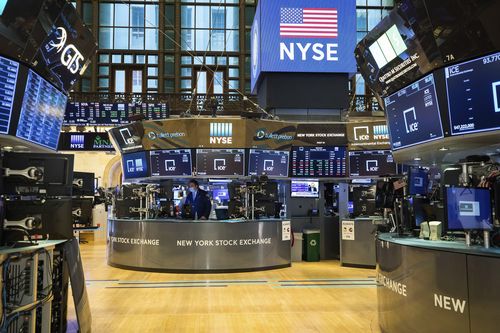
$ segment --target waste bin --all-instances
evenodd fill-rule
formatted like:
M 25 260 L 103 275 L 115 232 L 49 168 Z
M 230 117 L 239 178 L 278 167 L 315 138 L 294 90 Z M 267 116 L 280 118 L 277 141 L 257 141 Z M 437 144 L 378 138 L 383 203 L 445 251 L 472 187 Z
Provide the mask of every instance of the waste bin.
M 303 231 L 303 260 L 310 262 L 316 261 L 320 261 L 320 229 L 308 229 Z
M 303 233 L 295 232 L 297 233 L 293 233 L 294 240 L 293 245 L 291 249 L 292 253 L 291 251 L 292 262 L 301 262 L 302 260 L 303 246 Z

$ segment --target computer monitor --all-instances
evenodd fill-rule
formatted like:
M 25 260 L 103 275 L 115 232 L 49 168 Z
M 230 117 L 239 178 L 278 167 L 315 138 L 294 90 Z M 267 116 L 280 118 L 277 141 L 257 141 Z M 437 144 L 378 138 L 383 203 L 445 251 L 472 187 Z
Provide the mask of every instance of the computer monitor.
M 119 219 L 128 218 L 138 218 L 140 217 L 140 213 L 136 212 L 131 212 L 130 208 L 139 208 L 140 206 L 140 200 L 142 199 L 135 198 L 137 199 L 132 199 L 128 198 L 126 199 L 117 199 L 115 202 L 115 217 Z
M 319 180 L 315 179 L 291 179 L 291 198 L 319 198 L 320 193 L 319 188 Z
M 56 196 L 71 196 L 73 187 L 73 172 L 74 156 L 62 154 L 18 153 L 9 152 L 4 154 L 3 158 L 4 178 L 4 194 L 9 195 L 33 195 Z
M 48 235 L 50 239 L 68 239 L 73 238 L 72 199 L 49 199 L 41 201 L 28 201 L 22 200 L 6 201 L 5 210 L 5 228 L 15 228 L 16 225 L 23 227 L 32 235 L 40 235 L 44 236 Z
M 75 171 L 73 174 L 73 196 L 95 196 L 95 173 L 77 172 Z
M 221 202 L 230 200 L 229 199 L 229 191 L 226 187 L 226 189 L 222 188 L 217 188 L 212 190 L 212 197 L 213 199 Z
M 2 88 L 2 94 L 0 94 L 0 134 L 9 134 L 10 122 L 12 117 L 12 113 L 15 96 L 19 67 L 19 63 L 15 61 L 2 57 L 0 57 L 0 85 Z M 0 0 L 0 8 L 2 2 Z
M 145 151 L 123 154 L 122 159 L 122 163 L 124 175 L 124 178 L 127 179 L 142 178 L 149 177 L 150 173 L 149 160 L 149 153 Z
M 415 167 L 409 167 L 408 178 L 409 195 L 426 195 L 428 192 L 428 172 L 426 169 Z
M 177 150 L 160 150 L 150 151 L 151 176 L 170 177 L 192 176 L 192 167 L 191 150 L 187 149 L 181 149 Z
M 198 149 L 196 152 L 196 168 L 198 175 L 202 176 L 219 177 L 227 177 L 244 176 L 245 172 L 245 149 Z
M 72 204 L 73 224 L 78 224 L 88 226 L 92 226 L 93 222 L 93 198 L 77 198 L 79 199 L 72 198 Z
M 248 174 L 251 176 L 259 176 L 263 174 L 272 177 L 287 177 L 289 169 L 289 151 L 266 150 L 254 149 L 250 149 L 249 161 Z
M 291 177 L 346 177 L 346 147 L 331 147 L 293 147 L 291 154 Z
M 491 200 L 491 194 L 489 189 L 485 188 L 449 187 L 448 187 L 446 190 L 445 200 L 446 218 L 446 223 L 447 229 L 451 231 L 476 230 L 491 230 L 493 226 Z

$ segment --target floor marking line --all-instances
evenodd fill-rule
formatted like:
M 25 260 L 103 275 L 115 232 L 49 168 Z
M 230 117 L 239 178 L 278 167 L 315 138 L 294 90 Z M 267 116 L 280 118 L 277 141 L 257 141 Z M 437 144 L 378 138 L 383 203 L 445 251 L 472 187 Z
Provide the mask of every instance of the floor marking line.
M 187 285 L 183 286 L 181 285 L 178 285 L 174 286 L 131 286 L 127 287 L 123 286 L 109 286 L 104 288 L 109 289 L 153 289 L 172 288 L 214 288 L 229 287 L 226 285 L 205 285 L 207 286 L 199 285 Z

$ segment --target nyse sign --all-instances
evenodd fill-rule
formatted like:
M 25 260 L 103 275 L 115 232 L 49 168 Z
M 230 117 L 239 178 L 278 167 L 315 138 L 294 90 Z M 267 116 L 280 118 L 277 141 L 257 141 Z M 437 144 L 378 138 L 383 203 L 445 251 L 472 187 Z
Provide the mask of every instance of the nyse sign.
M 252 89 L 254 89 L 262 72 L 298 72 L 321 73 L 356 73 L 356 63 L 353 51 L 356 45 L 356 12 L 355 1 L 332 0 L 265 0 L 258 3 L 251 34 L 252 52 Z

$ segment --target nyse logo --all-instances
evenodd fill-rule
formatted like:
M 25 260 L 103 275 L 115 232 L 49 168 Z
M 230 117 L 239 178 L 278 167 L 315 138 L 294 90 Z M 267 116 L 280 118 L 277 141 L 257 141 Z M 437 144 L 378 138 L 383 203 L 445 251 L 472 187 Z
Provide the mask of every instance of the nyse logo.
M 366 170 L 369 172 L 377 172 L 379 171 L 379 167 L 378 162 L 377 160 L 367 160 L 366 163 Z
M 85 136 L 83 135 L 71 135 L 70 140 L 70 148 L 73 149 L 84 149 L 85 144 L 84 146 Z
M 354 127 L 354 137 L 356 141 L 369 141 L 370 139 L 370 134 L 369 127 L 367 126 L 357 126 L 359 127 Z
M 403 114 L 405 123 L 406 131 L 409 135 L 409 133 L 417 132 L 419 123 L 417 120 L 416 116 L 416 112 L 414 107 L 410 108 L 410 109 L 403 111 Z
M 225 171 L 227 167 L 226 164 L 226 160 L 224 159 L 214 159 L 214 170 L 217 171 Z
M 63 65 L 73 74 L 80 72 L 79 74 L 83 74 L 87 66 L 81 66 L 84 60 L 84 58 L 80 51 L 72 44 L 66 45 L 67 39 L 67 33 L 66 29 L 62 27 L 58 27 L 56 30 L 56 35 L 55 40 L 51 40 L 45 47 L 46 51 L 50 52 L 55 49 L 57 53 L 61 53 L 60 60 L 62 65 Z
M 210 144 L 219 144 L 228 145 L 232 144 L 232 130 L 233 124 L 231 123 L 210 123 Z
M 336 8 L 296 8 L 282 7 L 280 10 L 280 38 L 298 38 L 331 39 L 339 37 L 338 24 L 338 13 Z M 322 43 L 320 42 L 312 43 L 291 42 L 291 43 L 280 42 L 280 60 L 283 61 L 287 58 L 291 61 L 298 59 L 302 61 L 307 61 L 311 59 L 315 61 L 338 61 L 337 51 L 338 43 Z
M 274 161 L 272 160 L 264 160 L 264 171 L 267 172 L 273 172 L 274 170 Z
M 176 170 L 176 165 L 175 160 L 165 160 L 165 170 L 171 172 L 177 171 Z

